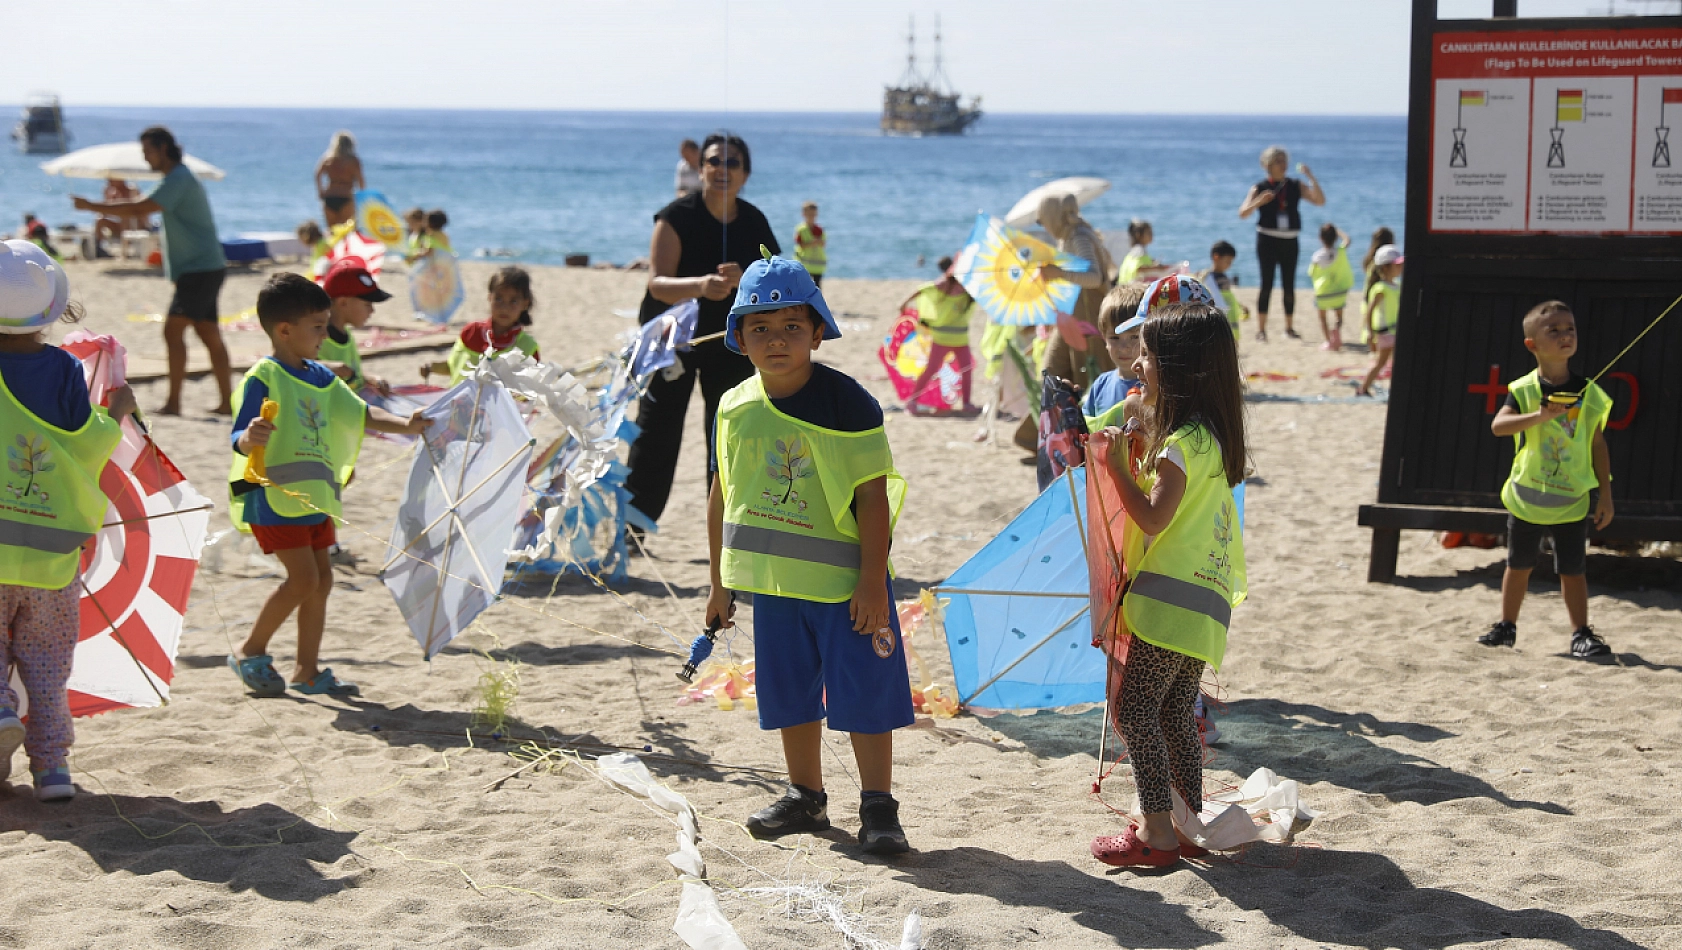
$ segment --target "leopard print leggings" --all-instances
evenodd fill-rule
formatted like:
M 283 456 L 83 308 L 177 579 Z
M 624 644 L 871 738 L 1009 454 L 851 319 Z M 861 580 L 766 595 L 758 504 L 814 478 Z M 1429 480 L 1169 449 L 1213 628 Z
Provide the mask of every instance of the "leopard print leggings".
M 1133 637 L 1129 646 L 1123 682 L 1113 701 L 1112 717 L 1126 745 L 1143 813 L 1162 813 L 1172 811 L 1171 787 L 1178 792 L 1194 814 L 1201 810 L 1203 749 L 1193 712 L 1205 662 Z

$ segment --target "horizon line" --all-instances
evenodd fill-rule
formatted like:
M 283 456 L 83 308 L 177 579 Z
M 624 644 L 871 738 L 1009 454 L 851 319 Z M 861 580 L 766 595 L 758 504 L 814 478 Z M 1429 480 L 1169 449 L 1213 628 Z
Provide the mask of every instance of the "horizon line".
M 74 109 L 171 110 L 230 110 L 381 112 L 484 112 L 511 113 L 698 115 L 811 116 L 877 116 L 876 111 L 828 109 L 795 110 L 779 109 L 726 109 L 706 110 L 692 109 L 557 107 L 442 106 L 396 105 L 370 106 L 320 105 L 239 105 L 90 103 L 74 106 L 65 106 L 67 113 Z M 1407 112 L 1333 113 L 1255 113 L 1186 111 L 1182 109 L 1162 112 L 1100 112 L 1060 111 L 1022 112 L 1001 110 L 984 112 L 983 117 L 1035 118 L 1039 117 L 1148 118 L 1187 116 L 1202 118 L 1286 118 L 1290 119 L 1387 118 L 1407 118 Z M 1 106 L 23 107 L 22 101 Z

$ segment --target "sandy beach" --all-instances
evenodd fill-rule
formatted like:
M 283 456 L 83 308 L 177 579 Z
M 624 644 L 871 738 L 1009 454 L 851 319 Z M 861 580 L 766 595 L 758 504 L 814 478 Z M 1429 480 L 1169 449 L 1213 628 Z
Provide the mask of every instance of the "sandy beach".
M 1667 781 L 1682 774 L 1682 563 L 1590 553 L 1591 619 L 1617 653 L 1613 665 L 1572 661 L 1556 578 L 1538 570 L 1514 650 L 1487 650 L 1472 641 L 1496 617 L 1503 550 L 1443 549 L 1422 532 L 1404 535 L 1398 584 L 1365 583 L 1369 531 L 1356 526 L 1356 506 L 1374 498 L 1385 407 L 1348 401 L 1353 387 L 1321 372 L 1365 367 L 1365 353 L 1327 353 L 1275 331 L 1273 343 L 1241 342 L 1246 371 L 1298 378 L 1254 381 L 1248 408 L 1256 475 L 1248 489 L 1249 602 L 1235 613 L 1208 782 L 1235 783 L 1263 765 L 1297 782 L 1320 817 L 1292 847 L 1263 846 L 1154 873 L 1112 872 L 1086 853 L 1091 836 L 1121 831 L 1122 820 L 1088 797 L 1097 764 L 1098 712 L 919 721 L 896 738 L 896 786 L 914 853 L 894 861 L 862 857 L 854 841 L 857 796 L 845 736 L 831 733 L 825 761 L 835 832 L 776 844 L 753 841 L 736 823 L 781 792 L 780 747 L 747 710 L 681 705 L 671 638 L 693 636 L 707 586 L 699 401 L 694 399 L 672 504 L 646 559 L 611 596 L 578 576 L 511 590 L 473 632 L 427 664 L 376 574 L 409 459 L 393 442 L 367 441 L 339 536 L 363 561 L 337 573 L 322 661 L 362 686 L 361 699 L 250 699 L 223 664 L 275 582 L 238 557 L 196 578 L 169 706 L 80 719 L 72 764 L 81 795 L 70 805 L 38 805 L 23 784 L 0 796 L 0 861 L 9 882 L 36 882 L 0 915 L 0 947 L 678 947 L 672 824 L 642 802 L 597 780 L 589 760 L 606 746 L 649 751 L 648 767 L 703 813 L 701 850 L 726 913 L 749 948 L 844 948 L 839 932 L 751 889 L 822 881 L 864 915 L 872 937 L 896 947 L 906 914 L 920 912 L 928 950 L 1010 947 L 1682 948 L 1682 869 L 1672 857 L 1682 822 Z M 974 442 L 975 422 L 891 415 L 887 431 L 911 492 L 894 551 L 901 601 L 942 580 L 1034 497 L 1034 472 L 1015 447 Z M 637 305 L 645 274 L 534 268 L 536 335 L 547 359 L 569 365 L 604 354 L 633 322 L 612 312 Z M 116 264 L 68 264 L 90 330 L 117 334 L 137 362 L 163 359 L 161 330 L 142 316 L 163 310 L 171 289 L 155 272 Z M 889 401 L 876 350 L 913 281 L 832 281 L 824 289 L 847 334 L 819 354 Z M 212 530 L 226 528 L 227 422 L 207 416 L 215 388 L 204 378 L 188 383 L 185 417 L 155 420 L 154 438 L 218 507 Z M 520 768 L 519 743 L 469 731 L 479 676 L 519 664 L 511 737 L 568 739 L 587 754 L 489 786 Z M 267 270 L 231 271 L 220 302 L 227 315 L 250 307 Z M 487 264 L 468 263 L 465 319 L 484 318 Z M 368 370 L 406 383 L 425 356 L 371 357 Z M 915 644 L 949 684 L 945 645 L 924 630 Z M 396 299 L 376 319 L 408 321 L 403 276 L 385 276 Z M 229 331 L 235 358 L 264 352 L 260 330 Z M 1110 802 L 1128 802 L 1132 783 L 1124 767 L 1103 786 Z M 291 669 L 291 624 L 274 641 L 278 667 Z M 136 387 L 143 410 L 163 402 L 161 382 Z M 1332 402 L 1264 401 L 1322 394 Z

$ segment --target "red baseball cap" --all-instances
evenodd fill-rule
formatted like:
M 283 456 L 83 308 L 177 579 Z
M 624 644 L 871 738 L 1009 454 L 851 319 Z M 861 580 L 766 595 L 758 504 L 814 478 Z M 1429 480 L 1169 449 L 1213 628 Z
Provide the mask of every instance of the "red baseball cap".
M 353 256 L 340 258 L 332 264 L 322 282 L 323 289 L 333 298 L 356 297 L 376 304 L 390 299 L 392 295 L 379 287 L 362 259 Z

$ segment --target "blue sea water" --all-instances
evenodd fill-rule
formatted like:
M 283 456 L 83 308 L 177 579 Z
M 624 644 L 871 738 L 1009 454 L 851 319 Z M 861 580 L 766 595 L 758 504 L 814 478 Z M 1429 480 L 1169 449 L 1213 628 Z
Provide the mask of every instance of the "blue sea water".
M 1305 230 L 1332 220 L 1352 235 L 1357 258 L 1375 226 L 1402 229 L 1406 132 L 1403 117 L 1233 117 L 988 115 L 965 137 L 903 138 L 881 136 L 873 114 L 750 114 L 268 109 L 107 108 L 68 106 L 65 115 L 77 147 L 133 138 L 148 124 L 168 125 L 189 152 L 225 169 L 228 178 L 207 185 L 221 232 L 291 229 L 320 213 L 310 175 L 334 131 L 347 128 L 357 136 L 370 187 L 383 191 L 399 210 L 415 205 L 445 208 L 454 245 L 463 256 L 495 250 L 527 262 L 557 264 L 570 252 L 619 263 L 646 254 L 653 213 L 670 199 L 679 140 L 727 127 L 747 140 L 755 170 L 743 194 L 766 214 L 788 248 L 803 200 L 817 200 L 829 238 L 832 276 L 872 278 L 928 276 L 937 258 L 960 247 L 979 209 L 1002 216 L 1027 191 L 1058 176 L 1097 175 L 1114 184 L 1084 215 L 1102 231 L 1123 230 L 1133 216 L 1153 222 L 1156 258 L 1206 266 L 1210 243 L 1225 238 L 1238 246 L 1241 282 L 1255 283 L 1253 223 L 1234 214 L 1249 185 L 1261 177 L 1257 156 L 1265 145 L 1281 144 L 1313 169 L 1328 192 L 1328 206 L 1305 210 Z M 27 210 L 53 225 L 91 218 L 73 211 L 68 193 L 97 196 L 99 182 L 61 180 L 38 171 L 42 157 L 0 152 L 0 231 L 9 231 Z M 1315 237 L 1306 234 L 1301 264 L 1303 284 Z

